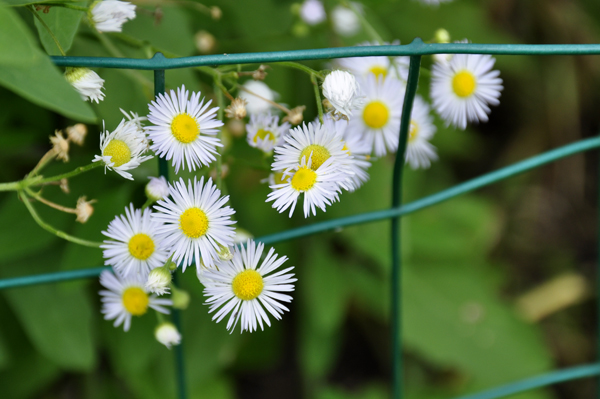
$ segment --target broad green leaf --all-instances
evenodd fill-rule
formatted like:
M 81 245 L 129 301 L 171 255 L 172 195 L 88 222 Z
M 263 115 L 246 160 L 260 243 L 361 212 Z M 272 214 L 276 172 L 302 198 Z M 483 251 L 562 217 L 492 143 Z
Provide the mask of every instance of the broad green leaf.
M 51 7 L 47 13 L 39 11 L 37 13 L 46 24 L 55 36 L 65 52 L 69 50 L 79 26 L 82 17 L 84 13 L 80 11 L 61 7 Z M 61 55 L 61 54 L 55 42 L 44 26 L 40 22 L 37 18 L 34 18 L 34 22 L 38 31 L 41 42 L 47 53 L 51 55 Z
M 6 37 L 8 41 L 0 39 L 0 50 L 4 50 L 0 56 L 0 84 L 34 103 L 57 112 L 70 118 L 83 122 L 94 122 L 96 118 L 90 106 L 84 102 L 76 91 L 65 79 L 60 71 L 42 51 L 32 46 L 34 39 L 14 10 L 4 7 L 0 7 L 0 38 Z M 1 61 L 14 56 L 23 61 L 18 63 Z M 1 23 L 4 21 L 10 21 L 6 27 Z M 20 52 L 24 52 L 25 56 L 21 56 Z M 14 37 L 14 44 L 11 42 Z
M 41 285 L 9 290 L 2 292 L 29 338 L 38 351 L 62 368 L 75 371 L 88 371 L 95 365 L 95 353 L 93 349 L 92 326 L 92 311 L 85 292 L 81 287 L 67 291 L 61 290 L 55 285 Z M 41 273 L 55 269 L 56 251 L 46 251 L 36 255 L 21 259 L 11 264 L 4 265 L 0 272 L 1 277 L 12 277 L 26 265 L 30 274 Z

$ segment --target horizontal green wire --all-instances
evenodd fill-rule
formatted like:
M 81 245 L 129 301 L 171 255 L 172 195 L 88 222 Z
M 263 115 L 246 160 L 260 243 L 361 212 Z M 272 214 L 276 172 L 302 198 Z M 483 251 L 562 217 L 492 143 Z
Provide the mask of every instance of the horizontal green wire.
M 561 382 L 600 375 L 600 364 L 590 364 L 552 372 L 542 375 L 515 382 L 498 387 L 489 390 L 474 394 L 460 397 L 454 399 L 495 399 L 534 389 L 543 387 Z
M 327 231 L 334 230 L 338 228 L 383 220 L 394 217 L 406 215 L 474 190 L 554 161 L 581 152 L 600 147 L 600 136 L 576 142 L 544 153 L 468 181 L 437 193 L 406 204 L 399 207 L 349 216 L 317 223 L 257 238 L 255 240 L 268 244 L 284 241 Z M 99 268 L 57 272 L 37 275 L 4 279 L 0 280 L 0 289 L 12 288 L 31 285 L 63 281 L 98 276 L 102 271 L 109 268 Z
M 404 45 L 359 46 L 304 50 L 210 55 L 175 58 L 166 58 L 160 53 L 149 59 L 114 58 L 96 57 L 68 57 L 57 56 L 51 57 L 56 66 L 70 66 L 139 69 L 149 70 L 158 69 L 169 69 L 202 66 L 211 66 L 235 64 L 264 63 L 326 59 L 349 57 L 382 56 L 400 56 L 461 53 L 466 54 L 542 55 L 600 55 L 600 44 L 554 44 L 546 45 L 512 44 L 426 43 L 417 38 L 411 44 Z

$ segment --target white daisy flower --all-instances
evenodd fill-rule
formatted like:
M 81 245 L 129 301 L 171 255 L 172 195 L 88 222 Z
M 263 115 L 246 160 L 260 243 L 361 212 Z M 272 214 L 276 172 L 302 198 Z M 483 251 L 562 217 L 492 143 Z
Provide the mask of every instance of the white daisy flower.
M 140 210 L 134 208 L 132 203 L 125 210 L 125 215 L 118 215 L 109 223 L 107 231 L 101 231 L 107 238 L 101 246 L 105 260 L 105 264 L 113 267 L 115 271 L 126 277 L 135 277 L 139 275 L 145 280 L 150 270 L 164 265 L 167 258 L 166 249 L 157 233 L 160 224 L 151 218 L 151 209 Z
M 454 0 L 417 0 L 420 2 L 424 4 L 435 6 L 439 6 L 439 4 L 443 3 L 447 3 L 452 1 Z
M 338 194 L 341 181 L 348 178 L 346 173 L 338 171 L 338 165 L 335 164 L 332 158 L 327 159 L 318 169 L 312 170 L 312 153 L 307 160 L 303 156 L 300 164 L 296 164 L 293 168 L 285 172 L 284 177 L 289 176 L 284 183 L 270 186 L 273 190 L 268 196 L 266 202 L 274 201 L 272 207 L 281 213 L 290 207 L 289 217 L 291 217 L 295 209 L 300 194 L 304 194 L 303 207 L 305 218 L 310 216 L 310 214 L 316 215 L 316 206 L 325 212 L 325 207 L 338 200 Z M 346 182 L 344 188 L 348 187 Z
M 300 16 L 303 21 L 309 25 L 315 25 L 325 21 L 326 17 L 326 13 L 323 5 L 320 0 L 305 0 L 302 4 L 300 10 Z
M 222 126 L 223 122 L 215 118 L 218 107 L 210 108 L 212 100 L 204 103 L 204 99 L 200 99 L 201 92 L 193 92 L 189 100 L 189 92 L 182 86 L 175 91 L 171 90 L 169 95 L 159 94 L 156 99 L 149 104 L 149 110 L 148 121 L 154 125 L 145 128 L 152 142 L 151 148 L 159 156 L 172 161 L 176 173 L 187 165 L 187 170 L 194 171 L 198 167 L 209 164 L 216 160 L 215 156 L 217 153 L 216 146 L 223 146 L 219 139 L 214 137 L 218 132 L 218 128 Z
M 146 196 L 153 201 L 157 201 L 164 198 L 168 196 L 169 192 L 169 187 L 166 179 L 164 176 L 156 177 L 149 176 L 150 182 L 146 185 L 145 190 Z
M 104 81 L 96 72 L 87 68 L 77 67 L 67 67 L 65 71 L 65 78 L 79 93 L 83 100 L 98 103 L 104 99 L 105 94 L 102 92 Z
M 252 94 L 244 90 L 240 90 L 238 96 L 242 99 L 246 101 L 246 109 L 248 114 L 260 114 L 269 112 L 273 106 L 268 101 L 274 102 L 277 93 L 271 90 L 263 81 L 248 80 L 242 86 L 254 94 Z
M 136 168 L 143 162 L 152 158 L 152 155 L 141 156 L 147 149 L 147 139 L 145 133 L 139 129 L 137 123 L 123 119 L 116 129 L 112 133 L 104 130 L 100 137 L 100 146 L 101 154 L 94 157 L 93 162 L 103 162 L 105 165 L 105 173 L 107 168 L 113 170 L 126 179 L 133 180 L 132 175 L 125 171 Z
M 175 326 L 171 323 L 167 322 L 164 322 L 155 328 L 155 337 L 158 342 L 164 345 L 169 349 L 174 345 L 179 345 L 181 341 L 181 335 Z
M 317 122 L 311 122 L 290 130 L 290 134 L 285 137 L 286 144 L 279 147 L 275 147 L 275 159 L 272 165 L 272 170 L 276 171 L 281 170 L 288 171 L 298 166 L 302 160 L 304 164 L 309 164 L 308 160 L 311 159 L 310 165 L 311 169 L 315 171 L 319 169 L 326 161 L 330 160 L 333 167 L 327 170 L 335 170 L 338 182 L 340 186 L 346 188 L 344 175 L 351 176 L 352 172 L 349 165 L 351 159 L 348 153 L 343 148 L 343 143 L 335 130 L 328 129 L 323 125 Z M 319 174 L 325 174 L 324 169 Z
M 409 135 L 407 145 L 405 157 L 406 162 L 410 165 L 412 169 L 425 168 L 429 168 L 432 162 L 438 159 L 435 147 L 429 143 L 436 131 L 432 116 L 430 114 L 430 107 L 420 96 L 416 96 L 414 101 L 411 115 Z
M 198 270 L 202 264 L 207 267 L 213 267 L 222 247 L 232 246 L 235 230 L 231 225 L 235 223 L 230 217 L 236 212 L 228 206 L 223 206 L 229 201 L 229 196 L 221 197 L 221 191 L 213 184 L 210 178 L 204 185 L 204 177 L 198 182 L 195 176 L 193 182 L 188 180 L 187 188 L 182 178 L 169 187 L 170 198 L 166 198 L 158 201 L 154 208 L 157 212 L 151 216 L 162 225 L 157 232 L 162 235 L 166 247 L 171 248 L 169 255 L 173 255 L 173 262 L 183 265 L 183 271 L 194 261 Z
M 383 78 L 392 77 L 407 82 L 410 61 L 410 57 L 406 56 L 395 57 L 381 56 L 372 56 L 370 57 L 363 57 L 341 58 L 335 61 L 340 67 L 349 71 L 357 77 L 366 78 L 371 74 L 378 78 Z M 376 42 L 362 42 L 356 46 L 377 46 L 381 44 Z M 382 43 L 385 45 L 399 45 L 401 41 L 395 41 L 391 43 Z
M 492 69 L 496 60 L 491 55 L 467 54 L 455 54 L 448 63 L 435 63 L 432 68 L 431 89 L 431 96 L 433 103 L 433 107 L 436 111 L 448 124 L 464 130 L 469 122 L 487 121 L 490 110 L 489 105 L 499 105 L 500 90 L 503 90 L 502 80 L 499 76 L 500 72 Z
M 352 110 L 360 109 L 363 99 L 360 93 L 360 87 L 355 77 L 350 73 L 345 71 L 335 70 L 327 75 L 324 80 L 322 87 L 324 97 L 329 101 L 333 108 L 333 117 L 346 119 L 352 115 Z
M 350 9 L 344 6 L 338 5 L 332 10 L 331 15 L 333 26 L 334 31 L 339 35 L 348 37 L 356 34 L 360 31 L 361 27 L 360 21 L 357 15 Z M 353 3 L 354 6 L 360 8 L 361 5 L 357 3 Z
M 88 13 L 89 17 L 96 29 L 100 32 L 122 32 L 122 25 L 129 20 L 134 19 L 136 16 L 135 10 L 136 6 L 128 2 L 112 0 L 102 0 L 100 1 L 95 1 L 90 7 Z
M 285 135 L 287 134 L 291 126 L 287 121 L 279 125 L 279 117 L 268 113 L 264 114 L 251 114 L 250 121 L 246 126 L 247 134 L 247 141 L 250 146 L 261 150 L 266 153 L 272 152 L 273 148 L 283 144 Z
M 290 310 L 280 302 L 291 302 L 292 296 L 281 293 L 294 291 L 294 284 L 297 280 L 292 273 L 288 273 L 293 267 L 275 272 L 288 258 L 284 256 L 279 258 L 272 247 L 268 252 L 264 260 L 259 264 L 264 248 L 264 244 L 248 240 L 246 247 L 242 246 L 236 247 L 233 252 L 233 260 L 219 263 L 218 270 L 205 270 L 202 281 L 205 286 L 204 295 L 208 298 L 205 303 L 210 306 L 209 313 L 216 312 L 213 317 L 218 323 L 230 313 L 226 328 L 232 332 L 240 320 L 241 333 L 245 330 L 251 332 L 257 330 L 258 326 L 263 330 L 263 320 L 266 325 L 271 325 L 266 309 L 277 321 L 285 311 Z
M 353 173 L 350 177 L 350 181 L 348 185 L 348 191 L 354 191 L 363 185 L 370 178 L 367 169 L 371 166 L 370 159 L 371 148 L 368 142 L 363 136 L 354 134 L 346 134 L 348 121 L 344 120 L 333 120 L 328 114 L 324 119 L 324 124 L 328 129 L 335 130 L 342 140 L 343 144 L 343 150 L 347 151 L 351 158 L 350 167 Z
M 403 86 L 397 79 L 376 79 L 374 75 L 369 75 L 365 84 L 361 83 L 365 96 L 365 100 L 361 109 L 350 119 L 346 134 L 351 135 L 358 135 L 364 138 L 376 156 L 383 156 L 390 152 L 396 152 L 398 145 L 400 121 L 404 96 Z
M 153 295 L 149 295 L 144 286 L 144 282 L 139 277 L 135 278 L 122 278 L 105 269 L 100 276 L 100 283 L 109 290 L 102 290 L 99 292 L 102 297 L 103 306 L 101 311 L 104 315 L 105 320 L 115 319 L 113 326 L 117 327 L 123 323 L 125 332 L 130 329 L 132 316 L 141 316 L 145 314 L 149 307 L 161 313 L 168 314 L 170 311 L 163 306 L 172 306 L 172 300 L 157 298 Z

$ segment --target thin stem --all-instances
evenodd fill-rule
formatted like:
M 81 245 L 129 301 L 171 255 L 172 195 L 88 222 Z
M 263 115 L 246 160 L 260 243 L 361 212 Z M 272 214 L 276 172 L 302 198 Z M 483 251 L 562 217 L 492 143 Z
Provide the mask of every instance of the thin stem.
M 54 34 L 50 28 L 45 22 L 39 15 L 35 9 L 33 5 L 27 7 L 32 13 L 34 16 L 46 30 L 53 40 L 58 48 L 61 54 L 61 55 L 66 56 L 66 54 L 59 42 L 57 38 Z
M 68 208 L 50 201 L 44 198 L 39 194 L 34 192 L 30 189 L 29 188 L 25 188 L 25 190 L 29 196 L 33 197 L 34 198 L 38 201 L 48 206 L 66 213 L 76 214 L 77 210 L 72 208 Z
M 21 189 L 22 187 L 22 181 L 18 181 L 16 182 L 0 183 L 0 191 L 16 191 Z
M 318 114 L 320 122 L 323 123 L 323 110 L 319 87 L 317 82 L 316 79 L 315 75 L 311 75 L 311 81 L 313 85 L 314 89 L 315 97 L 317 105 Z
M 143 210 L 147 208 L 152 205 L 155 201 L 152 199 L 148 198 L 144 204 L 143 203 L 142 210 Z
M 217 75 L 215 79 L 215 91 L 217 98 L 218 111 L 217 112 L 217 117 L 219 120 L 223 120 L 224 101 L 223 92 L 217 89 L 223 86 L 221 80 L 221 76 Z M 216 174 L 216 182 L 217 188 L 222 189 L 222 151 L 223 147 L 218 147 L 217 149 Z M 217 137 L 221 143 L 222 141 L 222 131 L 223 130 L 219 129 Z
M 163 314 L 161 312 L 155 311 L 157 318 L 157 320 L 159 325 L 165 322 L 165 318 Z
M 219 88 L 221 89 L 222 93 L 223 94 L 231 101 L 235 100 L 234 99 L 227 89 L 222 83 L 220 76 L 217 79 L 215 75 L 215 85 Z M 217 92 L 220 90 L 216 90 L 215 88 L 215 92 Z
M 42 157 L 38 163 L 28 175 L 28 177 L 32 177 L 34 176 L 40 171 L 50 162 L 56 157 L 56 152 L 52 149 L 51 149 Z
M 382 38 L 369 22 L 366 19 L 360 11 L 356 7 L 352 2 L 344 0 L 342 3 L 353 11 L 358 18 L 361 24 L 369 36 L 375 41 L 381 45 L 385 44 Z
M 323 80 L 324 79 L 324 75 L 318 71 L 312 69 L 302 64 L 295 62 L 278 62 L 277 65 L 279 65 L 283 66 L 300 70 L 306 73 L 311 76 L 316 75 L 319 79 Z
M 83 246 L 99 248 L 102 243 L 90 241 L 78 238 L 70 235 L 53 227 L 42 220 L 31 203 L 30 204 L 29 199 L 24 192 L 20 190 L 19 192 L 19 196 L 27 208 L 31 215 L 38 225 L 47 231 L 61 238 Z
M 40 179 L 36 179 L 31 181 L 26 180 L 22 182 L 23 187 L 26 187 L 35 185 L 46 184 L 44 183 L 60 180 L 64 178 L 68 178 L 73 177 L 86 172 L 95 168 L 102 166 L 104 164 L 101 162 L 94 162 L 85 166 L 79 167 L 70 172 L 65 173 L 58 175 Z

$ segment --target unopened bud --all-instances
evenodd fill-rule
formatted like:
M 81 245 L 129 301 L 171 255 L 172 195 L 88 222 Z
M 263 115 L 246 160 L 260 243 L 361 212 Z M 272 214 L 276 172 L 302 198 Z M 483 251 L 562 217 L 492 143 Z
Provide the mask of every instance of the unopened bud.
M 252 239 L 254 238 L 252 234 L 246 230 L 238 227 L 236 227 L 235 230 L 234 244 L 238 244 L 245 243 L 249 240 L 247 239 Z
M 202 30 L 195 33 L 195 43 L 196 47 L 200 53 L 205 54 L 211 53 L 215 50 L 216 46 L 216 40 L 214 36 L 206 31 Z
M 229 249 L 229 248 L 220 244 L 219 243 L 220 250 L 219 248 L 218 254 L 219 258 L 224 261 L 230 261 L 232 258 L 233 260 L 233 255 Z
M 78 199 L 76 206 L 76 217 L 77 215 L 76 221 L 82 223 L 86 223 L 93 213 L 94 209 L 91 204 L 96 202 L 96 200 L 86 201 L 86 197 L 84 195 Z
M 149 177 L 150 181 L 146 186 L 145 189 L 146 196 L 151 200 L 156 202 L 157 201 L 167 197 L 169 194 L 169 188 L 165 176 L 161 176 L 159 177 Z
M 230 105 L 225 108 L 225 113 L 228 118 L 241 120 L 245 117 L 247 113 L 246 108 L 247 101 L 244 99 L 239 97 L 231 101 Z
M 267 74 L 266 70 L 268 67 L 264 65 L 260 65 L 260 67 L 252 73 L 252 78 L 255 80 L 263 80 L 266 78 Z
M 162 267 L 158 267 L 154 269 L 149 273 L 148 278 L 146 284 L 146 288 L 150 291 L 158 295 L 163 295 L 169 292 L 169 286 L 171 282 L 172 278 L 171 272 L 169 270 L 167 265 Z
M 189 293 L 183 290 L 176 288 L 172 285 L 172 292 L 171 299 L 173 303 L 173 308 L 184 310 L 188 307 L 190 301 L 190 297 Z
M 434 35 L 434 41 L 438 43 L 449 43 L 451 39 L 450 35 L 448 31 L 442 28 L 436 31 Z
M 156 327 L 155 332 L 155 337 L 157 341 L 164 345 L 169 349 L 174 345 L 179 345 L 181 341 L 181 335 L 175 326 L 171 323 L 167 322 L 163 322 Z
M 66 127 L 66 131 L 68 139 L 69 140 L 80 146 L 84 145 L 84 141 L 87 134 L 87 127 L 83 124 L 79 123 L 72 126 Z
M 215 6 L 211 7 L 210 11 L 212 19 L 217 20 L 219 20 L 222 16 L 222 11 L 219 7 Z

